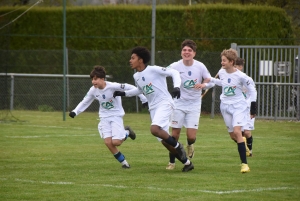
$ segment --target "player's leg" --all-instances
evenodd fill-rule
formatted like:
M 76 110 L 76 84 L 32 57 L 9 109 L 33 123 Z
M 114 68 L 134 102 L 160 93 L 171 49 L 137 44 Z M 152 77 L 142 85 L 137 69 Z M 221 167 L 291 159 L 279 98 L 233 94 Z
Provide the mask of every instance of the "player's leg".
M 173 108 L 171 104 L 167 102 L 162 102 L 157 108 L 150 110 L 150 113 L 152 122 L 150 130 L 152 134 L 158 138 L 163 140 L 168 144 L 175 148 L 178 154 L 182 160 L 186 160 L 186 153 L 182 145 L 183 144 L 178 143 L 173 137 L 169 135 L 169 125 L 170 117 L 173 111 Z
M 178 142 L 180 135 L 181 129 L 183 124 L 183 120 L 185 115 L 183 111 L 175 109 L 172 114 L 171 117 L 170 125 L 172 128 L 171 127 L 172 133 L 172 137 Z M 171 170 L 175 169 L 175 161 L 176 157 L 174 153 L 170 152 L 169 153 L 169 162 L 166 168 L 166 169 Z
M 123 121 L 122 117 L 112 117 L 108 118 L 102 118 L 98 126 L 99 132 L 102 137 L 104 140 L 105 144 L 115 158 L 117 160 L 122 164 L 122 168 L 126 169 L 131 167 L 130 166 L 126 160 L 124 155 L 117 149 L 117 146 L 120 146 L 126 138 L 126 133 L 123 126 Z
M 160 142 L 168 149 L 170 154 L 171 154 L 176 158 L 183 164 L 184 164 L 184 167 L 182 168 L 182 172 L 186 172 L 190 171 L 194 169 L 194 165 L 193 164 L 188 158 L 182 159 L 177 152 L 177 150 L 175 148 L 168 144 L 163 140 Z M 174 166 L 173 170 L 175 168 L 175 164 L 174 162 Z M 165 168 L 170 170 L 172 169 L 170 168 Z
M 247 162 L 246 153 L 246 145 L 243 138 L 241 128 L 242 130 L 242 126 L 246 125 L 247 121 L 248 113 L 247 107 L 243 104 L 242 103 L 238 103 L 238 104 L 231 105 L 229 108 L 232 113 L 232 120 L 233 132 L 230 133 L 231 137 L 235 139 L 237 143 L 239 155 L 240 155 L 241 165 L 241 172 L 244 173 L 248 172 L 251 170 L 250 169 Z
M 185 102 L 184 107 L 186 107 L 186 113 L 183 125 L 186 129 L 187 141 L 187 153 L 190 159 L 192 159 L 194 156 L 195 152 L 194 148 L 194 144 L 196 141 L 196 136 L 198 129 L 200 116 L 201 108 L 201 102 L 191 102 L 191 103 L 187 105 Z
M 250 131 L 254 130 L 254 126 L 255 118 L 250 119 L 250 117 L 245 127 L 245 131 L 244 133 L 246 140 L 247 147 L 249 148 L 249 153 L 247 153 L 247 156 L 252 157 L 252 153 L 253 139 L 252 132 Z

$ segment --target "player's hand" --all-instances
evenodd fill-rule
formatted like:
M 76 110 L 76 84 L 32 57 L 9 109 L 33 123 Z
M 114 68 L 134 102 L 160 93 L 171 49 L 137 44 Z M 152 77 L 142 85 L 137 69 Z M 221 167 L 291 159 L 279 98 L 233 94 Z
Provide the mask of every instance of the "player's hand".
M 175 87 L 172 92 L 171 94 L 173 98 L 175 98 L 179 99 L 180 97 L 180 89 L 181 88 Z
M 142 104 L 143 108 L 149 108 L 148 102 L 146 102 Z
M 198 83 L 194 85 L 194 88 L 197 89 L 202 89 L 206 87 L 206 86 L 203 82 L 202 84 Z
M 74 112 L 70 112 L 69 115 L 72 119 L 73 118 L 76 116 L 76 113 Z
M 124 91 L 115 91 L 113 94 L 114 99 L 116 96 L 125 96 L 126 95 Z
M 254 117 L 257 113 L 257 103 L 255 102 L 251 102 L 250 111 L 250 115 L 254 115 Z

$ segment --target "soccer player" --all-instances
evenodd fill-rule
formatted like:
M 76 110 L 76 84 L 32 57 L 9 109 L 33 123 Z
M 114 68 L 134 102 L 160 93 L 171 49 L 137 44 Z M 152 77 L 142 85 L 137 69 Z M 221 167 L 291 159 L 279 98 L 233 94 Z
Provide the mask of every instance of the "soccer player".
M 251 104 L 250 109 L 250 113 L 252 118 L 254 118 L 256 114 L 256 103 L 257 93 L 255 88 L 247 75 L 235 68 L 235 62 L 237 58 L 237 51 L 231 48 L 222 51 L 221 56 L 221 61 L 222 69 L 218 71 L 219 79 L 215 78 L 210 78 L 210 81 L 214 83 L 219 86 L 222 86 L 222 93 L 220 96 L 221 101 L 220 108 L 224 121 L 231 138 L 237 143 L 238 149 L 239 154 L 241 162 L 241 168 L 240 172 L 242 173 L 251 172 L 247 162 L 246 153 L 246 147 L 242 135 L 241 129 L 247 122 L 249 112 L 247 102 L 243 94 L 243 86 L 245 86 L 249 94 Z
M 254 130 L 254 126 L 255 118 L 251 118 L 251 116 L 249 113 L 249 117 L 246 125 L 242 127 L 242 132 L 244 140 L 246 144 L 246 155 L 250 157 L 252 157 L 252 149 L 253 139 L 252 135 L 251 130 Z M 244 59 L 238 57 L 235 63 L 235 67 L 239 70 L 243 72 L 244 64 Z M 248 110 L 250 114 L 250 110 L 251 102 L 250 95 L 247 90 L 246 87 L 243 87 L 243 93 L 246 99 L 248 106 Z M 255 84 L 252 78 L 250 77 L 249 76 L 249 80 L 255 87 Z
M 84 98 L 77 106 L 73 111 L 69 113 L 69 117 L 73 118 L 78 115 L 89 107 L 89 106 L 94 100 L 98 100 L 100 105 L 99 108 L 99 113 L 100 121 L 98 125 L 98 129 L 100 134 L 100 137 L 104 139 L 105 144 L 109 150 L 118 161 L 122 164 L 122 168 L 127 169 L 131 167 L 126 160 L 124 155 L 118 150 L 117 146 L 120 146 L 129 136 L 133 141 L 136 137 L 136 133 L 127 125 L 124 130 L 123 117 L 125 113 L 122 104 L 121 97 L 114 98 L 113 94 L 115 90 L 123 90 L 135 89 L 136 87 L 132 85 L 128 84 L 121 84 L 114 82 L 110 82 L 105 80 L 106 74 L 105 68 L 101 66 L 94 66 L 94 69 L 91 71 L 90 76 L 93 86 L 89 90 Z M 145 104 L 147 100 L 145 96 L 141 94 L 139 97 L 141 101 Z
M 182 42 L 181 47 L 181 55 L 182 59 L 176 62 L 172 63 L 169 67 L 176 70 L 180 73 L 181 80 L 180 91 L 181 93 L 180 98 L 174 100 L 176 110 L 174 110 L 171 119 L 172 135 L 178 142 L 180 135 L 181 129 L 183 126 L 186 128 L 187 144 L 187 153 L 189 158 L 192 159 L 194 156 L 194 148 L 193 144 L 195 144 L 198 127 L 201 110 L 201 105 L 202 101 L 201 99 L 202 89 L 213 87 L 215 85 L 212 83 L 202 83 L 202 81 L 207 82 L 211 76 L 205 65 L 201 62 L 194 59 L 196 52 L 197 44 L 192 40 L 187 39 Z M 175 157 L 170 151 L 169 155 L 170 161 L 166 168 L 167 169 L 171 170 L 175 168 Z
M 150 130 L 153 135 L 166 146 L 166 148 L 174 154 L 184 165 L 182 169 L 183 172 L 187 172 L 195 168 L 194 166 L 187 156 L 182 144 L 178 143 L 173 137 L 169 135 L 169 123 L 170 117 L 174 109 L 174 102 L 172 98 L 180 98 L 180 89 L 181 79 L 178 71 L 170 68 L 162 68 L 164 67 L 146 65 L 150 60 L 150 51 L 144 47 L 136 47 L 132 49 L 130 63 L 131 68 L 137 71 L 133 76 L 137 85 L 136 89 L 127 90 L 124 92 L 117 91 L 113 94 L 116 96 L 134 96 L 143 93 L 146 97 L 148 101 L 149 110 L 152 122 Z M 168 91 L 166 79 L 168 76 L 172 77 L 174 88 L 171 96 Z

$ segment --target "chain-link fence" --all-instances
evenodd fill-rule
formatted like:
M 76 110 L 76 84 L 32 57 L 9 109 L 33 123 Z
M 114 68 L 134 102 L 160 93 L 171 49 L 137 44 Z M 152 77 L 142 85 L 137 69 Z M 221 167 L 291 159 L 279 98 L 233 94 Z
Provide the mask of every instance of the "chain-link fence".
M 59 71 L 63 72 L 63 54 L 61 50 L 24 50 L 8 51 L 0 50 L 1 67 L 0 86 L 0 109 L 4 110 L 9 109 L 35 110 L 48 111 L 63 111 L 63 103 L 64 83 L 62 74 L 54 74 Z M 134 84 L 133 76 L 134 72 L 129 66 L 130 50 L 120 51 L 90 51 L 68 50 L 68 70 L 66 88 L 66 106 L 67 110 L 73 109 L 82 99 L 91 86 L 91 80 L 88 76 L 94 65 L 101 65 L 105 67 L 108 75 L 113 76 L 107 80 L 115 82 Z M 258 113 L 257 118 L 282 119 L 300 119 L 299 115 L 299 83 L 290 77 L 300 76 L 295 70 L 297 66 L 294 62 L 290 69 L 288 65 L 280 66 L 280 70 L 284 69 L 291 70 L 292 73 L 288 80 L 281 74 L 277 75 L 273 78 L 268 78 L 269 82 L 262 82 L 256 81 L 256 86 L 258 93 Z M 219 110 L 221 89 L 220 87 L 213 87 L 204 97 L 202 101 L 202 113 L 209 113 L 213 116 L 220 113 L 220 108 Z M 220 68 L 220 52 L 197 52 L 196 59 L 204 63 L 213 77 Z M 156 65 L 167 66 L 171 63 L 180 59 L 180 50 L 172 51 L 157 51 L 155 56 L 156 60 Z M 126 112 L 134 112 L 143 110 L 138 99 L 134 97 L 127 97 L 123 99 L 123 105 Z M 259 63 L 258 56 L 251 56 L 252 60 L 246 57 L 246 72 L 257 72 L 258 78 L 260 78 L 260 68 L 267 66 L 256 66 L 252 63 Z M 99 105 L 95 101 L 88 109 L 88 111 L 98 111 Z M 172 79 L 167 79 L 170 91 L 172 87 Z M 18 75 L 8 73 L 21 73 L 25 71 L 28 74 Z M 28 73 L 39 72 L 39 75 L 30 75 Z M 271 69 L 275 70 L 272 66 L 268 67 L 266 73 Z M 261 60 L 273 60 L 270 58 L 264 58 Z M 275 78 L 278 82 L 272 82 Z M 291 56 L 297 55 L 297 52 Z M 287 82 L 279 82 L 283 80 Z
M 64 86 L 62 74 L 56 74 L 63 71 L 63 54 L 61 50 L 20 50 L 10 51 L 0 50 L 1 66 L 3 70 L 0 77 L 1 105 L 1 109 L 21 109 L 26 110 L 59 111 L 63 111 L 63 96 Z M 134 72 L 129 66 L 130 50 L 120 51 L 90 51 L 68 50 L 67 69 L 67 74 L 66 95 L 67 99 L 66 108 L 69 110 L 74 108 L 82 99 L 92 85 L 89 76 L 88 76 L 94 65 L 101 65 L 105 67 L 108 75 L 113 76 L 107 80 L 110 81 L 124 83 L 134 84 L 133 76 Z M 213 75 L 220 69 L 220 52 L 197 52 L 196 59 L 204 63 Z M 156 65 L 163 66 L 167 66 L 173 62 L 181 59 L 180 50 L 172 51 L 157 51 L 155 56 L 156 60 Z M 142 110 L 140 102 L 134 97 L 127 97 L 123 99 L 123 106 L 126 112 L 134 112 Z M 211 104 L 211 96 L 209 92 L 203 100 L 202 112 L 210 112 Z M 98 103 L 93 103 L 88 109 L 88 111 L 98 111 L 99 107 Z M 172 89 L 172 79 L 167 78 L 169 89 Z M 38 75 L 30 74 L 36 72 L 40 73 Z M 28 74 L 15 74 L 26 72 Z

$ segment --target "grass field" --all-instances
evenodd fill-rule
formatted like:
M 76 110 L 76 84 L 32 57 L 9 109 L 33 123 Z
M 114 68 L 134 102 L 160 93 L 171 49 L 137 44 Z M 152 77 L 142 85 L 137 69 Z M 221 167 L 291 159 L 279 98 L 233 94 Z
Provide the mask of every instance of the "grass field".
M 195 156 L 192 160 L 195 166 L 193 171 L 185 173 L 181 172 L 182 165 L 177 161 L 175 170 L 165 170 L 168 160 L 168 152 L 149 132 L 150 122 L 148 114 L 125 114 L 124 123 L 131 126 L 137 134 L 137 138 L 133 141 L 129 139 L 123 143 L 120 149 L 130 164 L 132 169 L 123 170 L 120 165 L 109 152 L 99 135 L 97 130 L 98 118 L 96 113 L 83 113 L 73 119 L 67 117 L 65 122 L 61 112 L 12 111 L 12 115 L 21 121 L 16 122 L 4 121 L 0 122 L 0 200 L 65 200 L 102 200 L 106 201 L 131 200 L 151 201 L 160 200 L 185 200 L 189 201 L 208 200 L 243 200 L 247 201 L 264 200 L 300 200 L 300 122 L 257 120 L 255 126 L 253 148 L 254 156 L 247 159 L 252 172 L 244 174 L 240 174 L 240 162 L 236 145 L 229 137 L 221 116 L 211 120 L 208 115 L 201 116 L 200 125 L 195 146 Z M 185 143 L 185 134 L 183 130 L 180 142 Z

